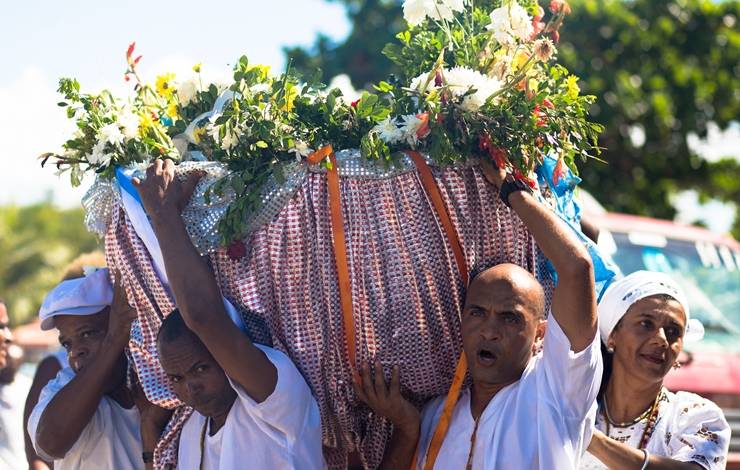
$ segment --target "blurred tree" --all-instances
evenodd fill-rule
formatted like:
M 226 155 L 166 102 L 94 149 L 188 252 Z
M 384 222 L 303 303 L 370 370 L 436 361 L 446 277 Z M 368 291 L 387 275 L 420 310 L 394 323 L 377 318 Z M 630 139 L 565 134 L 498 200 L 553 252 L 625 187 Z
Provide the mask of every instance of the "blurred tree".
M 34 316 L 48 290 L 61 280 L 64 268 L 69 262 L 82 252 L 88 252 L 101 247 L 97 238 L 86 230 L 83 220 L 84 214 L 82 209 L 61 210 L 48 203 L 23 207 L 9 206 L 0 208 L 0 297 L 5 300 L 13 325 L 24 323 Z
M 670 195 L 680 189 L 696 189 L 703 198 L 715 198 L 736 203 L 740 214 L 740 162 L 730 159 L 712 163 L 693 153 L 686 142 L 690 133 L 706 136 L 707 124 L 713 121 L 723 129 L 740 116 L 740 30 L 737 26 L 740 1 L 713 2 L 706 0 L 572 0 L 573 13 L 566 20 L 559 49 L 559 60 L 570 70 L 582 78 L 580 85 L 584 93 L 594 94 L 599 98 L 592 110 L 593 119 L 607 126 L 602 141 L 608 166 L 593 161 L 581 166 L 585 187 L 610 210 L 672 219 L 677 211 L 670 205 Z M 339 73 L 348 73 L 357 88 L 384 78 L 393 71 L 393 64 L 381 56 L 382 44 L 394 40 L 394 35 L 404 27 L 399 0 L 334 0 L 346 4 L 354 29 L 344 43 L 334 45 L 327 37 L 319 37 L 312 50 L 293 48 L 286 51 L 297 69 L 307 72 L 322 68 L 326 82 Z M 736 217 L 733 234 L 740 239 L 740 217 Z

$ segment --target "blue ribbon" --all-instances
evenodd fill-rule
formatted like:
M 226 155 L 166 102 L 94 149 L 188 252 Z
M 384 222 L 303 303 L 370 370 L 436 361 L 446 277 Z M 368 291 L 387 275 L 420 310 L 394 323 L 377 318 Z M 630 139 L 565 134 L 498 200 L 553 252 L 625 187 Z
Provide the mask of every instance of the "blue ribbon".
M 564 175 L 560 177 L 556 185 L 553 176 L 557 163 L 557 159 L 551 156 L 546 156 L 543 162 L 536 170 L 537 175 L 540 186 L 548 185 L 556 199 L 556 213 L 573 231 L 586 246 L 591 257 L 594 269 L 596 293 L 599 300 L 620 270 L 607 256 L 602 254 L 598 248 L 580 229 L 581 208 L 574 198 L 574 190 L 582 180 L 571 172 L 569 168 L 565 167 Z M 557 273 L 548 259 L 547 266 L 548 270 L 557 283 Z

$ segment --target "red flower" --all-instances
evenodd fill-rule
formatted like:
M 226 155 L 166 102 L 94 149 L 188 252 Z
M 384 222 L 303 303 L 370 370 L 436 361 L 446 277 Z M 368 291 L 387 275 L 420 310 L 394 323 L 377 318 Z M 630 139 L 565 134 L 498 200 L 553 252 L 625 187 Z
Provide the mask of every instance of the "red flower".
M 125 74 L 124 77 L 124 78 L 126 82 L 130 81 L 130 79 L 129 74 Z
M 131 58 L 133 54 L 135 47 L 135 42 L 132 42 L 128 47 L 126 54 L 127 62 L 131 63 Z
M 136 66 L 142 58 L 144 56 L 140 55 L 134 60 L 133 65 Z
M 360 101 L 360 99 L 356 100 L 352 102 L 351 103 L 351 107 L 353 108 L 357 108 L 358 105 Z
M 429 124 L 429 114 L 425 112 L 426 113 L 420 113 L 415 116 L 423 122 L 417 130 L 417 138 L 422 139 L 429 135 L 430 131 L 431 132 Z
M 551 100 L 548 99 L 548 98 L 544 98 L 546 99 L 543 99 L 542 103 L 545 107 L 550 109 L 554 109 L 555 107 Z
M 527 184 L 530 188 L 535 189 L 537 188 L 537 182 L 532 179 L 524 175 L 518 168 L 514 167 L 512 173 L 515 179 L 522 181 Z
M 553 181 L 556 186 L 558 185 L 560 180 L 565 177 L 566 173 L 566 169 L 564 161 L 561 157 L 557 162 L 552 175 Z
M 499 147 L 495 147 L 489 135 L 485 133 L 479 134 L 479 149 L 487 153 L 491 157 L 498 168 L 503 169 L 507 167 L 508 161 L 507 155 L 505 149 Z
M 437 87 L 441 87 L 443 84 L 443 78 L 442 74 L 440 70 L 437 70 L 436 74 L 435 75 L 435 86 Z
M 560 35 L 558 31 L 552 31 L 551 33 L 551 37 L 553 41 L 553 42 L 558 43 L 560 38 Z
M 551 0 L 549 7 L 550 11 L 555 14 L 562 12 L 565 16 L 566 15 L 571 13 L 571 8 L 567 2 L 563 0 Z
M 246 256 L 247 252 L 245 244 L 241 241 L 237 240 L 229 245 L 227 249 L 227 254 L 231 260 L 237 260 L 242 258 Z
M 543 112 L 538 104 L 534 107 L 533 111 L 533 115 L 536 119 L 537 117 L 536 126 L 541 127 L 546 126 L 547 124 L 546 118 L 546 114 Z

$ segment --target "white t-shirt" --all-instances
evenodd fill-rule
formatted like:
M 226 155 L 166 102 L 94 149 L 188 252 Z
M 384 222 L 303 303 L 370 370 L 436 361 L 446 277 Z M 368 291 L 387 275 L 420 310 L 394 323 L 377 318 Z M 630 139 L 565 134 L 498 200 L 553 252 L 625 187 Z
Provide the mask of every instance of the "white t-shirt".
M 225 423 L 213 437 L 206 432 L 204 470 L 230 470 L 240 468 L 279 470 L 296 469 L 307 470 L 327 468 L 323 458 L 319 409 L 309 387 L 291 360 L 282 352 L 257 344 L 276 368 L 278 376 L 276 387 L 272 394 L 260 403 L 255 402 L 240 385 L 231 380 L 231 385 L 237 393 L 237 397 L 228 415 Z M 186 422 L 180 435 L 178 455 L 178 468 L 182 470 L 198 469 L 201 457 L 200 439 L 207 419 L 196 411 Z
M 135 406 L 130 409 L 123 408 L 114 400 L 107 396 L 103 396 L 93 416 L 73 446 L 61 460 L 54 460 L 54 470 L 95 470 L 104 469 L 129 470 L 144 470 L 140 430 L 140 416 Z M 29 418 L 28 430 L 36 452 L 44 459 L 53 460 L 36 442 L 36 433 L 42 414 L 55 395 L 76 376 L 70 367 L 61 370 L 56 377 L 45 386 L 40 395 L 39 401 Z M 59 432 L 66 432 L 63 428 Z
M 674 393 L 664 389 L 658 405 L 658 415 L 654 430 L 646 446 L 647 450 L 652 454 L 668 457 L 683 462 L 693 462 L 708 470 L 719 470 L 725 468 L 728 453 L 731 430 L 720 408 L 711 401 L 692 393 L 684 392 Z M 647 419 L 626 427 L 609 426 L 609 437 L 637 448 L 644 432 Z M 581 462 L 581 470 L 606 469 L 604 464 L 587 452 Z M 606 433 L 606 421 L 600 412 L 597 416 L 596 428 Z
M 28 467 L 25 455 L 25 447 L 22 429 L 23 425 L 23 413 L 26 397 L 33 381 L 24 375 L 17 373 L 12 383 L 0 385 L 0 469 L 24 469 Z
M 578 468 L 579 459 L 590 442 L 596 411 L 596 400 L 602 373 L 602 366 L 599 339 L 596 334 L 593 343 L 579 353 L 571 352 L 569 341 L 552 314 L 548 322 L 542 352 L 531 359 L 520 380 L 499 391 L 489 403 L 479 419 L 472 464 L 473 469 L 520 469 L 564 470 Z M 450 426 L 434 466 L 436 470 L 465 469 L 471 448 L 471 440 L 475 425 L 470 406 L 470 391 L 466 389 L 462 394 L 452 413 Z M 422 413 L 420 448 L 424 450 L 417 462 L 417 469 L 422 469 L 429 443 L 444 406 L 444 397 L 438 397 L 426 405 Z

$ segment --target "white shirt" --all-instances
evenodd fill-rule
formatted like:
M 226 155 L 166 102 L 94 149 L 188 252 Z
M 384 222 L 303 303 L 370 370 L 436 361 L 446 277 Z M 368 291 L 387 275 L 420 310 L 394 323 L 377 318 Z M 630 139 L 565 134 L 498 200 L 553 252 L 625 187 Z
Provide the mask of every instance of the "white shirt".
M 272 394 L 260 403 L 255 402 L 240 385 L 231 380 L 231 385 L 238 394 L 225 422 L 214 437 L 206 434 L 204 470 L 230 470 L 244 468 L 259 470 L 281 470 L 294 469 L 309 470 L 326 468 L 323 458 L 319 409 L 306 382 L 290 359 L 282 352 L 257 344 L 276 368 L 278 376 L 276 387 Z M 180 435 L 178 455 L 178 469 L 185 470 L 198 469 L 202 453 L 200 441 L 206 417 L 196 412 L 186 422 Z
M 140 417 L 137 408 L 125 409 L 110 397 L 103 396 L 93 416 L 73 446 L 61 460 L 54 460 L 54 470 L 93 470 L 106 469 L 127 470 L 144 470 L 140 430 Z M 56 377 L 46 385 L 40 394 L 40 398 L 29 419 L 28 430 L 36 452 L 43 458 L 53 460 L 36 442 L 36 433 L 42 414 L 55 395 L 76 376 L 70 367 L 61 370 Z M 63 428 L 58 432 L 66 432 Z
M 720 408 L 711 401 L 692 393 L 684 392 L 674 393 L 664 389 L 664 393 L 658 404 L 658 415 L 653 433 L 647 443 L 646 448 L 652 454 L 668 457 L 683 462 L 693 462 L 706 469 L 717 470 L 725 468 L 729 445 L 731 430 Z M 609 426 L 609 437 L 634 447 L 638 447 L 646 425 L 646 419 L 627 427 Z M 589 453 L 582 458 L 581 470 L 606 469 L 607 467 Z M 606 421 L 600 412 L 597 416 L 596 428 L 606 433 Z
M 564 470 L 578 468 L 579 459 L 590 442 L 596 410 L 596 400 L 602 373 L 602 366 L 598 334 L 589 347 L 578 353 L 572 352 L 568 340 L 552 314 L 548 322 L 542 352 L 531 359 L 520 379 L 497 393 L 480 415 L 472 463 L 472 469 L 521 469 Z M 449 429 L 434 466 L 435 470 L 465 469 L 471 448 L 471 439 L 475 425 L 470 408 L 470 391 L 466 390 L 461 396 L 452 413 Z M 424 450 L 417 462 L 417 468 L 422 469 L 429 443 L 443 408 L 445 397 L 439 397 L 426 405 L 422 413 L 420 448 Z
M 18 372 L 11 384 L 0 385 L 0 469 L 27 469 L 27 463 L 25 455 L 25 447 L 23 435 L 23 412 L 26 399 L 32 380 Z

